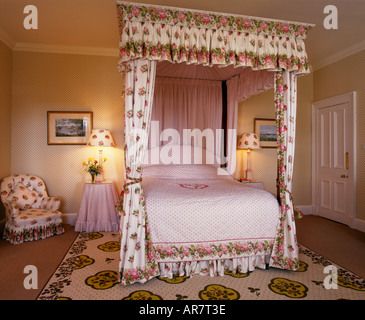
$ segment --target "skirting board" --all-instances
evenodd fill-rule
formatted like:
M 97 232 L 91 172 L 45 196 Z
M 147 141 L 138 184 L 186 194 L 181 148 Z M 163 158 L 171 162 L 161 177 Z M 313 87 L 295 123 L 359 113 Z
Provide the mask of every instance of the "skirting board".
M 76 222 L 78 213 L 63 213 L 62 215 L 62 219 L 64 224 L 68 224 L 72 226 L 74 226 Z
M 354 221 L 354 229 L 358 230 L 362 232 L 365 232 L 365 220 L 355 218 Z
M 302 211 L 303 215 L 311 215 L 312 213 L 312 206 L 310 205 L 304 205 L 300 206 L 296 206 L 296 208 L 300 209 Z
M 74 226 L 76 222 L 78 213 L 65 213 L 63 214 L 62 215 L 62 219 L 65 224 L 70 224 L 68 225 Z M 355 219 L 353 228 L 362 232 L 365 232 L 365 220 L 359 219 Z M 301 210 L 304 215 L 308 215 L 312 214 L 312 206 L 306 205 L 302 205 L 304 206 L 297 206 L 297 208 Z M 0 220 L 0 230 L 3 230 L 5 225 L 5 219 Z
M 77 218 L 78 213 L 68 213 L 62 215 L 63 222 L 66 224 L 69 224 L 73 226 L 75 225 Z M 353 228 L 362 232 L 365 232 L 365 220 L 359 219 L 354 219 L 354 223 Z M 304 205 L 302 206 L 297 206 L 297 208 L 301 210 L 304 216 L 305 215 L 309 215 L 313 214 L 312 210 L 312 206 L 308 205 Z M 2 224 L 6 225 L 5 224 L 5 219 L 2 221 L 0 221 L 0 229 L 2 229 Z
M 78 213 L 65 213 L 63 214 L 62 215 L 62 219 L 65 224 L 69 224 L 73 226 L 75 225 L 77 218 Z M 297 208 L 301 210 L 304 215 L 308 215 L 312 214 L 312 206 L 308 205 L 304 205 L 302 206 L 297 206 Z
M 78 213 L 66 213 L 62 214 L 63 223 L 68 224 L 74 226 L 76 222 Z M 302 214 L 306 215 L 312 214 L 312 206 L 307 205 L 305 206 L 296 206 L 304 213 Z
M 62 216 L 63 222 L 66 224 L 75 225 L 78 213 L 63 213 Z M 307 215 L 312 214 L 312 206 L 308 205 L 304 205 L 302 206 L 298 206 L 296 207 L 302 211 L 304 215 Z
M 64 213 L 66 214 L 62 214 L 62 218 L 65 224 L 69 224 L 73 226 L 75 225 L 78 213 Z M 313 206 L 308 205 L 305 205 L 301 206 L 297 206 L 297 208 L 301 210 L 304 215 L 309 215 L 313 214 L 312 207 Z M 355 219 L 355 229 L 365 232 L 365 220 L 359 219 Z M 0 220 L 0 226 L 4 224 L 5 226 L 5 220 L 4 218 L 1 222 Z

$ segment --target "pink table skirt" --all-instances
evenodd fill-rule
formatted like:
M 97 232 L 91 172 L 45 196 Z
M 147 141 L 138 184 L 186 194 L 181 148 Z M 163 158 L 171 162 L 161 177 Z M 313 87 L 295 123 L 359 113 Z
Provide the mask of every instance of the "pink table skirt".
M 116 190 L 113 183 L 102 183 L 98 184 L 86 183 L 84 187 L 82 199 L 78 215 L 77 221 L 75 225 L 75 231 L 82 232 L 112 231 L 118 231 L 120 226 L 119 223 L 119 214 L 115 207 L 115 206 L 119 200 Z

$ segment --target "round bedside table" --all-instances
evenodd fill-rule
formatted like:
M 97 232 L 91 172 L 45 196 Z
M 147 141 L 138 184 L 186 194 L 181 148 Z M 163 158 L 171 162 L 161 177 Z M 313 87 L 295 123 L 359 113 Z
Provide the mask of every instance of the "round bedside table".
M 113 231 L 118 231 L 120 226 L 119 221 L 119 213 L 116 209 L 115 206 L 119 200 L 113 181 L 106 181 L 99 183 L 85 183 L 80 207 L 76 224 L 75 225 L 75 231 L 82 232 Z

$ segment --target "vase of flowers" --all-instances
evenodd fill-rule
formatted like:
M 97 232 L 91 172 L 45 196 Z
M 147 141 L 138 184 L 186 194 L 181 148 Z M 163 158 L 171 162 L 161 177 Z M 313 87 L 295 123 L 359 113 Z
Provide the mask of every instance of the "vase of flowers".
M 97 160 L 94 160 L 91 156 L 86 163 L 86 161 L 83 161 L 83 166 L 85 171 L 90 173 L 91 175 L 91 182 L 94 183 L 95 183 L 95 177 L 103 171 L 102 166 L 107 160 L 107 158 L 104 158 L 101 164 Z

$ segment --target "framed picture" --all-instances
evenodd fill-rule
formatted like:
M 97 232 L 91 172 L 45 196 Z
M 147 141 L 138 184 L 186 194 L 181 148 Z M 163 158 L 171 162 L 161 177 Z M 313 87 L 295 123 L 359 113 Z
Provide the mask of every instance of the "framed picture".
M 254 121 L 254 131 L 259 137 L 260 143 L 262 148 L 277 148 L 277 135 L 276 120 L 274 119 L 269 119 L 255 118 Z
M 93 123 L 93 112 L 76 112 L 70 111 L 66 112 L 52 111 L 47 111 L 48 133 L 48 145 L 80 145 L 87 144 L 92 129 Z

